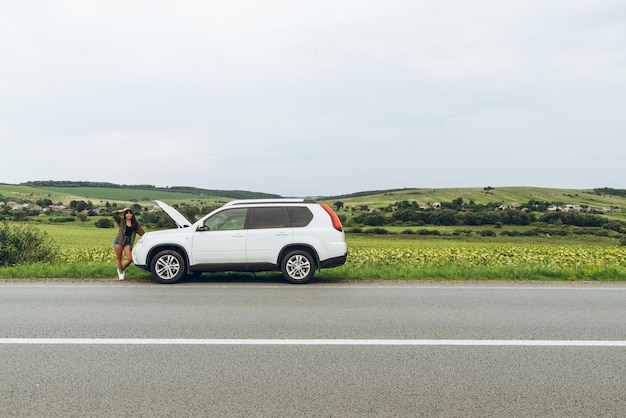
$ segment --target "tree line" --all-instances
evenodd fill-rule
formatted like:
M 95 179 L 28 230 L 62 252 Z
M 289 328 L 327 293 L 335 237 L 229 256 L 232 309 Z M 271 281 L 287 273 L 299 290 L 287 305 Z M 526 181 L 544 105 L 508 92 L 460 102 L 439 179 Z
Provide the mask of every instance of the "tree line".
M 77 181 L 31 181 L 19 184 L 25 186 L 40 188 L 51 187 L 69 187 L 76 188 L 80 187 L 89 188 L 103 188 L 126 189 L 138 190 L 163 191 L 174 193 L 183 193 L 201 195 L 229 197 L 234 199 L 273 198 L 279 198 L 280 195 L 257 192 L 238 190 L 221 190 L 207 189 L 185 186 L 157 187 L 153 185 L 145 184 L 134 185 L 118 184 L 103 182 Z
M 369 226 L 399 225 L 404 226 L 421 226 L 425 225 L 448 226 L 514 225 L 527 226 L 535 222 L 558 225 L 569 225 L 585 227 L 602 227 L 610 222 L 607 218 L 597 215 L 572 211 L 564 212 L 547 212 L 547 208 L 553 203 L 530 200 L 524 207 L 531 210 L 503 209 L 498 209 L 501 205 L 497 203 L 481 204 L 475 204 L 474 202 L 464 203 L 462 197 L 449 202 L 442 202 L 440 210 L 423 209 L 415 202 L 402 201 L 388 206 L 381 211 L 367 212 L 352 218 L 350 222 L 358 225 Z M 334 205 L 339 208 L 338 202 Z
M 594 193 L 597 195 L 604 195 L 617 196 L 626 197 L 626 190 L 624 189 L 618 189 L 603 187 L 605 188 L 598 188 L 594 189 Z

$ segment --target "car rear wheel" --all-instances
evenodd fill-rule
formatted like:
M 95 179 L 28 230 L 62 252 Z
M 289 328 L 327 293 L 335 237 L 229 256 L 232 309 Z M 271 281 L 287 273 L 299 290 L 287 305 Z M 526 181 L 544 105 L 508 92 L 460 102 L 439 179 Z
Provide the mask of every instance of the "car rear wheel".
M 160 283 L 174 283 L 180 280 L 185 275 L 185 262 L 183 257 L 178 252 L 171 250 L 165 250 L 158 253 L 153 259 L 151 263 L 151 272 L 154 280 Z
M 313 257 L 309 252 L 302 250 L 295 250 L 288 253 L 283 259 L 281 263 L 281 271 L 286 280 L 292 283 L 300 284 L 305 283 L 313 277 L 315 270 L 315 265 Z

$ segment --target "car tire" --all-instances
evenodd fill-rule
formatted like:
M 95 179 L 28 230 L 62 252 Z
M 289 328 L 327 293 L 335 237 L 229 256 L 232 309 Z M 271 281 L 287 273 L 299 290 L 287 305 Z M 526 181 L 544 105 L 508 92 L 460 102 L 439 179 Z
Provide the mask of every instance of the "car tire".
M 313 256 L 309 252 L 302 250 L 295 250 L 288 253 L 283 259 L 281 263 L 281 271 L 285 279 L 291 283 L 298 284 L 302 284 L 308 282 L 313 277 L 315 270 L 315 264 Z
M 154 280 L 160 283 L 168 284 L 175 283 L 181 279 L 185 274 L 185 260 L 177 251 L 169 250 L 165 250 L 158 253 L 152 260 L 150 269 Z

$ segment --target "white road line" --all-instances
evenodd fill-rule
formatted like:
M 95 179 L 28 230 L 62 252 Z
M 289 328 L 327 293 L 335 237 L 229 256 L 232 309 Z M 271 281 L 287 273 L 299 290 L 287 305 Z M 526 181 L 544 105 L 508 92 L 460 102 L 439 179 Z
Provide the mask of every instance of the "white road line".
M 290 346 L 294 345 L 319 346 L 531 346 L 554 347 L 626 347 L 626 341 L 622 340 L 465 340 L 443 339 L 151 339 L 115 338 L 0 338 L 0 345 L 136 345 L 232 345 L 236 346 L 245 345 L 277 345 Z

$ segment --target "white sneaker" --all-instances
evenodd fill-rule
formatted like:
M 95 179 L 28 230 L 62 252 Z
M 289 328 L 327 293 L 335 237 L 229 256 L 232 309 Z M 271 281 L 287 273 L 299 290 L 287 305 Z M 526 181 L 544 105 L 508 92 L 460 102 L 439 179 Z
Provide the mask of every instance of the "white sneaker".
M 118 269 L 117 271 L 119 280 L 122 281 L 120 280 L 124 280 L 124 272 L 119 273 L 121 272 Z

